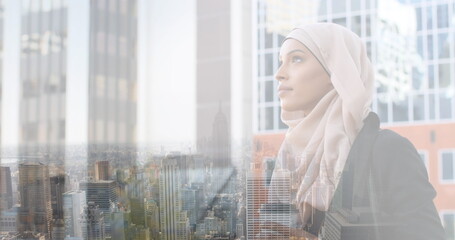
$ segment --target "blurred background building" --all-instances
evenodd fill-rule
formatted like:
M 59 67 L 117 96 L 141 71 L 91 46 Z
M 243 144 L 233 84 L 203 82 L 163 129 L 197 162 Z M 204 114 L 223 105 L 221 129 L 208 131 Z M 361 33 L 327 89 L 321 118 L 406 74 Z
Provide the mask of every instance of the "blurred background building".
M 454 239 L 454 225 L 455 203 L 452 199 L 455 188 L 455 143 L 454 139 L 455 129 L 455 20 L 455 1 L 385 0 L 318 1 L 314 0 L 256 0 L 255 5 L 254 22 L 256 31 L 254 43 L 255 95 L 254 119 L 255 141 L 258 145 L 268 145 L 258 151 L 269 151 L 269 155 L 275 156 L 283 138 L 287 127 L 280 121 L 280 105 L 276 91 L 278 83 L 273 76 L 278 66 L 279 48 L 287 33 L 295 26 L 303 23 L 320 22 L 331 22 L 345 26 L 360 36 L 367 46 L 368 54 L 375 68 L 376 90 L 372 108 L 380 117 L 382 127 L 391 129 L 408 138 L 417 148 L 427 168 L 430 181 L 438 193 L 434 201 L 447 231 L 447 239 Z

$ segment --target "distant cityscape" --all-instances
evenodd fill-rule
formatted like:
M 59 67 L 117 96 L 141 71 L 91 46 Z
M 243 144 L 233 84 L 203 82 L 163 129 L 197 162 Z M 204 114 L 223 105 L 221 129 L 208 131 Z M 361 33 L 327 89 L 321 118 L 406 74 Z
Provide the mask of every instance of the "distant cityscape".
M 275 232 L 261 229 L 270 221 L 295 226 L 297 210 L 290 204 L 268 204 L 270 185 L 276 157 L 287 127 L 280 119 L 280 103 L 276 93 L 277 83 L 273 76 L 278 66 L 279 48 L 287 33 L 297 24 L 313 22 L 331 22 L 348 27 L 363 39 L 375 69 L 377 84 L 372 108 L 381 118 L 382 127 L 392 129 L 413 141 L 427 169 L 430 179 L 438 194 L 434 201 L 446 231 L 447 240 L 455 240 L 455 203 L 453 196 L 455 181 L 455 71 L 455 0 L 352 0 L 348 1 L 278 0 L 194 0 L 186 13 L 186 0 L 20 0 L 17 15 L 19 32 L 17 87 L 18 126 L 16 147 L 2 146 L 0 165 L 0 240 L 97 240 L 112 239 L 137 240 L 260 239 Z M 367 235 L 371 225 L 360 226 L 357 218 L 370 216 L 365 209 L 354 208 L 340 199 L 342 207 L 327 215 L 326 222 L 331 227 L 321 234 L 324 240 L 341 239 L 342 233 L 355 233 L 362 226 Z M 14 0 L 0 0 L 0 73 L 14 65 L 4 55 L 8 33 L 4 31 L 9 6 Z M 296 190 L 289 172 L 281 171 L 275 175 L 279 198 L 292 202 Z M 177 141 L 172 151 L 164 145 L 171 139 L 166 132 L 175 129 L 195 138 L 195 142 Z M 0 79 L 0 110 L 5 120 L 5 107 L 14 104 L 5 101 L 6 83 L 11 79 Z M 139 127 L 139 111 L 146 105 L 151 106 L 143 120 L 146 126 Z M 296 239 L 288 229 L 273 239 Z M 193 68 L 185 78 L 178 74 L 184 64 Z M 144 144 L 138 141 L 140 133 L 156 142 Z M 183 52 L 189 50 L 195 60 L 189 63 Z M 0 132 L 11 130 L 0 121 Z M 139 94 L 142 90 L 146 96 L 140 102 Z M 140 62 L 141 55 L 146 55 L 147 62 Z

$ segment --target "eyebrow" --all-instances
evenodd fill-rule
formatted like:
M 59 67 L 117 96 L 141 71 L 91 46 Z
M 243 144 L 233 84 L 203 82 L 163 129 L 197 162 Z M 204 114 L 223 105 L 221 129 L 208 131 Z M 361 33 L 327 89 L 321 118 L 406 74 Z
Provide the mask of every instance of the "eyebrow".
M 290 51 L 285 55 L 289 55 L 295 52 L 300 52 L 304 54 L 306 53 L 302 50 L 300 49 L 295 49 Z M 280 54 L 279 58 L 280 60 L 282 56 Z

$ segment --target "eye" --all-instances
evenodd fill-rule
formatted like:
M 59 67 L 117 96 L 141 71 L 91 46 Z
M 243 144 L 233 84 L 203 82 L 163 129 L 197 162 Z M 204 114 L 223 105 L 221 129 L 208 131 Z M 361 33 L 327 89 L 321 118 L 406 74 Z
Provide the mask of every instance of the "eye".
M 293 56 L 292 58 L 292 62 L 295 63 L 299 63 L 303 61 L 303 58 L 299 56 Z

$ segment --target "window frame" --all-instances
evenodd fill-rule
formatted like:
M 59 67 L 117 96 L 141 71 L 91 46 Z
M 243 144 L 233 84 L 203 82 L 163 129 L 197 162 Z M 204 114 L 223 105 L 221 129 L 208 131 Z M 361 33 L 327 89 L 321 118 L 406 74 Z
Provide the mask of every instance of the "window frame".
M 440 149 L 438 152 L 438 168 L 439 182 L 442 184 L 455 184 L 455 148 L 449 148 L 445 149 Z M 453 174 L 452 178 L 451 180 L 447 180 L 443 179 L 443 162 L 442 155 L 445 153 L 450 153 L 452 154 L 453 170 L 452 168 Z

